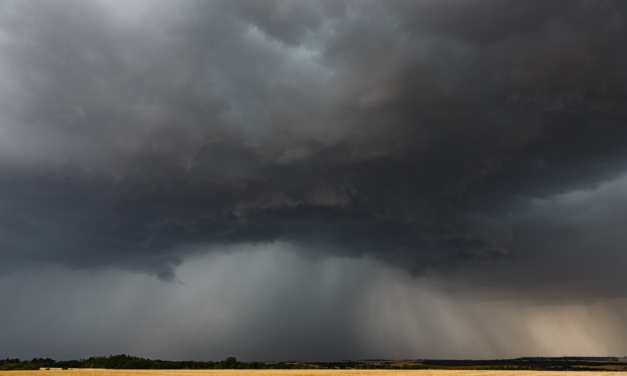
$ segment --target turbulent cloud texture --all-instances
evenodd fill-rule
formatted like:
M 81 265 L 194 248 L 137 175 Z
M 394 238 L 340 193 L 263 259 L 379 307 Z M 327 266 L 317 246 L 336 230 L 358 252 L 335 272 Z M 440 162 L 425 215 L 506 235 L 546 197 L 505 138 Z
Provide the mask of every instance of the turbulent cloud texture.
M 595 297 L 624 299 L 625 236 L 627 135 L 627 4 L 621 1 L 499 1 L 495 0 L 287 1 L 6 1 L 0 3 L 0 277 L 11 279 L 34 268 L 69 268 L 79 272 L 119 270 L 152 274 L 167 282 L 187 282 L 176 270 L 188 260 L 211 252 L 287 245 L 306 260 L 362 260 L 412 276 L 431 275 L 481 290 L 494 299 L 513 294 L 532 301 L 560 297 L 588 302 Z M 343 344 L 354 344 L 355 335 L 345 333 Z M 312 353 L 330 356 L 340 349 Z

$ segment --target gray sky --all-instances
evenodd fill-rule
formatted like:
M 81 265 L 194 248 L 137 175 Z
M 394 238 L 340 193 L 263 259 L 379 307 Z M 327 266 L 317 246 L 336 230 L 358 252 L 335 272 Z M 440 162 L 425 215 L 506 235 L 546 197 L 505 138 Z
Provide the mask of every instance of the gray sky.
M 403 1 L 142 1 L 0 0 L 0 301 L 9 302 L 0 311 L 0 357 L 74 358 L 121 353 L 172 359 L 218 359 L 233 355 L 244 359 L 441 358 L 484 358 L 547 355 L 623 355 L 627 353 L 627 233 L 627 69 L 627 4 L 621 1 L 437 0 Z

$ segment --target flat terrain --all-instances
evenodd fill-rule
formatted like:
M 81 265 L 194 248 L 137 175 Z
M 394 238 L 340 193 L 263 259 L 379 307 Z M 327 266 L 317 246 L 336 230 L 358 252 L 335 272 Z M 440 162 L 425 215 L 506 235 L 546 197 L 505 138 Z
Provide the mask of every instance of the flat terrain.
M 197 375 L 208 376 L 328 376 L 404 376 L 412 375 L 419 376 L 530 376 L 534 375 L 545 376 L 608 376 L 612 375 L 625 376 L 627 372 L 590 372 L 584 371 L 580 372 L 558 371 L 531 371 L 467 370 L 116 370 L 94 369 L 74 369 L 66 370 L 54 369 L 48 370 L 42 369 L 38 371 L 1 371 L 0 376 L 5 375 L 34 376 L 38 375 L 57 376 L 145 376 L 153 375 L 162 376 L 193 376 Z

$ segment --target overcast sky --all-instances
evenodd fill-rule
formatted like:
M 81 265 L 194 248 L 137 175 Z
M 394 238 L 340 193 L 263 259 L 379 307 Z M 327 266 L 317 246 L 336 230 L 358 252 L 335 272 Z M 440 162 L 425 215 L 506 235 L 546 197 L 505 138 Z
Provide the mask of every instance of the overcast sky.
M 579 355 L 627 355 L 627 11 L 623 0 L 564 0 L 208 1 L 0 0 L 0 334 L 0 356 L 73 358 L 124 353 L 155 358 L 213 360 L 234 356 L 245 360 L 380 358 L 478 358 Z

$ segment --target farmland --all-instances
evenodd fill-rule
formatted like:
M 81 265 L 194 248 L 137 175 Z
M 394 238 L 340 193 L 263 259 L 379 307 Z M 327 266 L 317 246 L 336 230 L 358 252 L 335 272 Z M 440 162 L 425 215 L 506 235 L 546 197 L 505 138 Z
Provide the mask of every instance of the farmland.
M 164 376 L 291 376 L 407 376 L 411 375 L 420 376 L 535 376 L 564 376 L 564 371 L 520 371 L 488 370 L 328 370 L 324 369 L 316 370 L 117 370 L 95 369 L 72 369 L 68 370 L 54 369 L 47 370 L 43 369 L 37 371 L 6 371 L 1 374 L 16 376 L 33 376 L 37 375 L 56 376 L 147 376 L 151 375 Z M 584 371 L 574 373 L 578 376 L 601 375 L 605 376 L 616 375 L 624 376 L 626 372 L 593 372 Z

